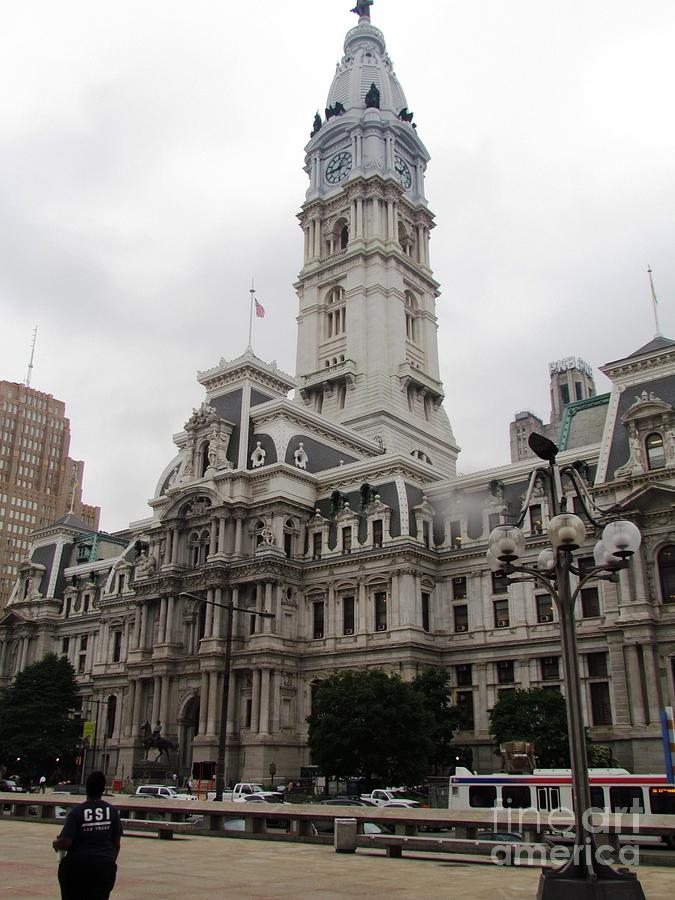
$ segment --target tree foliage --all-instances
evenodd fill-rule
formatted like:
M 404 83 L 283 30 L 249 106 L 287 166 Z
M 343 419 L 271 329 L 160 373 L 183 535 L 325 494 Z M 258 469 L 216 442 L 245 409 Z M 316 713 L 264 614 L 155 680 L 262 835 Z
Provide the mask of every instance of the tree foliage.
M 498 745 L 515 740 L 529 741 L 534 744 L 538 766 L 547 768 L 569 767 L 570 763 L 568 740 L 566 704 L 565 699 L 560 692 L 543 688 L 519 689 L 503 694 L 490 712 L 490 731 Z
M 73 719 L 73 714 L 79 707 L 74 669 L 67 658 L 49 654 L 40 661 L 28 667 L 18 674 L 14 682 L 0 694 L 0 761 L 9 768 L 22 771 L 31 778 L 50 773 L 55 769 L 57 757 L 63 760 L 75 751 L 82 723 Z
M 413 686 L 394 674 L 390 675 L 379 669 L 336 672 L 321 683 L 314 696 L 313 712 L 309 717 L 309 744 L 313 761 L 326 776 L 359 777 L 370 783 L 374 781 L 388 785 L 417 783 L 427 774 L 434 749 L 431 735 L 434 728 L 433 718 Z
M 449 673 L 447 669 L 437 668 L 427 668 L 413 679 L 412 686 L 418 696 L 423 709 L 427 712 L 431 725 L 430 737 L 433 746 L 430 762 L 434 774 L 442 774 L 449 768 L 454 768 L 459 754 L 457 748 L 451 745 L 452 738 L 459 725 L 459 712 L 452 704 Z

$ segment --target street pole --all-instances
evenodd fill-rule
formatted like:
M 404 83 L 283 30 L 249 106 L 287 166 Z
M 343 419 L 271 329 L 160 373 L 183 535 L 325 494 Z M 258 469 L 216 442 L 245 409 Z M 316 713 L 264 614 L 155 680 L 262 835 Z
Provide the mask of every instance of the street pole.
M 234 606 L 230 604 L 226 606 L 227 614 L 223 684 L 221 703 L 221 726 L 219 735 L 218 752 L 216 770 L 216 787 L 215 800 L 222 802 L 225 782 L 225 759 L 228 723 L 228 713 L 230 680 Z

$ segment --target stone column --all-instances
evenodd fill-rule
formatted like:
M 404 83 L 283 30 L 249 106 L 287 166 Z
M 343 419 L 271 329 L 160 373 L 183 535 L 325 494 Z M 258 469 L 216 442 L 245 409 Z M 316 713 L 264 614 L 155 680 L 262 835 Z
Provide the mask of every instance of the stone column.
M 636 644 L 629 644 L 624 647 L 627 675 L 627 684 L 629 692 L 629 704 L 633 726 L 644 726 L 646 723 L 643 688 L 643 682 L 639 658 L 639 651 Z
M 277 669 L 273 669 L 271 675 L 271 689 L 270 694 L 271 722 L 270 729 L 271 733 L 278 733 L 280 729 L 281 695 L 280 689 L 281 685 L 281 672 Z
M 135 737 L 139 735 L 142 696 L 143 690 L 143 682 L 140 680 L 135 680 L 131 682 L 135 687 L 132 709 L 131 736 Z
M 209 674 L 209 688 L 206 733 L 211 735 L 216 733 L 216 725 L 218 690 L 218 673 L 212 670 Z
M 200 735 L 204 735 L 207 730 L 207 718 L 209 695 L 209 677 L 208 672 L 203 670 L 201 674 L 200 705 L 199 712 L 199 721 L 198 730 Z
M 179 530 L 177 527 L 172 529 L 171 550 L 171 556 L 170 561 L 172 565 L 177 565 L 178 557 Z
M 282 618 L 282 586 L 280 581 L 275 584 L 274 599 L 274 608 L 275 618 L 271 623 L 273 631 L 282 636 L 284 630 Z
M 151 718 L 151 725 L 154 726 L 159 717 L 160 712 L 161 690 L 161 677 L 157 675 L 153 677 L 153 696 Z
M 141 607 L 141 620 L 139 644 L 139 649 L 144 650 L 147 648 L 148 614 L 148 605 L 146 600 Z
M 166 642 L 166 628 L 167 606 L 167 598 L 163 595 L 160 599 L 159 626 L 158 631 L 158 643 L 161 644 Z
M 128 701 L 127 704 L 124 729 L 124 736 L 127 737 L 131 736 L 134 718 L 134 708 L 137 684 L 136 680 L 130 680 L 129 685 Z
M 336 618 L 336 605 L 335 590 L 332 581 L 328 586 L 328 593 L 327 600 L 324 611 L 324 637 L 331 635 L 336 636 L 338 633 L 338 624 Z
M 243 520 L 241 517 L 237 517 L 235 521 L 235 537 L 234 556 L 241 556 L 242 548 Z
M 474 713 L 475 731 L 487 732 L 489 728 L 488 715 L 487 682 L 487 667 L 485 663 L 478 663 L 473 665 L 473 681 L 478 683 L 478 704 L 474 703 Z
M 2 636 L 4 637 L 0 643 L 0 678 L 4 673 L 8 642 L 6 636 Z
M 169 702 L 170 676 L 166 675 L 161 678 L 161 697 L 159 711 L 159 718 L 165 733 L 168 732 L 168 714 Z
M 655 658 L 655 647 L 652 643 L 647 643 L 642 646 L 647 700 L 647 711 L 650 724 L 656 725 L 660 724 L 661 696 L 659 678 Z
M 173 642 L 174 630 L 175 596 L 169 596 L 167 600 L 166 630 L 165 637 L 165 642 L 169 643 Z
M 219 520 L 218 538 L 217 549 L 218 554 L 225 554 L 225 536 L 227 524 L 227 517 L 223 516 Z
M 274 612 L 272 601 L 272 595 L 273 583 L 270 581 L 266 581 L 264 591 L 265 589 L 264 612 Z M 269 634 L 272 630 L 272 620 L 264 618 L 266 619 L 262 619 L 262 631 Z
M 271 669 L 266 667 L 261 669 L 260 708 L 259 733 L 265 735 L 269 734 L 270 704 L 270 683 Z
M 359 633 L 363 634 L 367 632 L 367 593 L 365 581 L 361 580 L 358 585 L 358 623 L 357 627 Z
M 226 611 L 220 606 L 213 606 L 213 623 L 212 632 L 214 637 L 218 638 L 222 637 L 222 623 L 223 615 Z M 224 601 L 224 590 L 217 587 L 213 593 L 215 602 L 222 604 Z
M 139 649 L 140 645 L 141 629 L 142 606 L 140 602 L 136 604 L 132 637 L 132 645 L 131 649 Z
M 252 669 L 252 706 L 251 725 L 250 729 L 251 733 L 258 733 L 260 720 L 260 697 L 261 673 L 259 669 Z
M 211 522 L 210 531 L 209 556 L 213 556 L 216 552 L 217 548 L 218 530 L 218 518 L 213 518 Z
M 214 597 L 214 592 L 212 588 L 207 589 L 206 617 L 204 634 L 204 638 L 211 638 L 213 631 L 213 626 L 214 608 L 212 604 Z

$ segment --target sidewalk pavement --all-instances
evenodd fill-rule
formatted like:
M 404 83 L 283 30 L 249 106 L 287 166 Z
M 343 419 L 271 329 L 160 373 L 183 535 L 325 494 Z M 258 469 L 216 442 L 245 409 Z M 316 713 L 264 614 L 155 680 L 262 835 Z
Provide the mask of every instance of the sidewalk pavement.
M 189 836 L 163 842 L 153 836 L 123 838 L 117 883 L 111 900 L 141 900 L 145 897 L 159 897 L 163 900 L 234 897 L 238 900 L 296 900 L 304 897 L 331 900 L 369 896 L 391 900 L 413 900 L 456 897 L 465 900 L 534 900 L 540 871 L 456 862 L 445 856 L 424 853 L 391 860 L 380 852 L 359 850 L 355 855 L 337 854 L 331 846 L 242 839 Z M 0 898 L 17 899 L 59 898 L 56 855 L 50 846 L 60 829 L 57 825 L 0 820 L 1 869 Z M 638 872 L 647 900 L 673 900 L 673 869 L 641 867 Z

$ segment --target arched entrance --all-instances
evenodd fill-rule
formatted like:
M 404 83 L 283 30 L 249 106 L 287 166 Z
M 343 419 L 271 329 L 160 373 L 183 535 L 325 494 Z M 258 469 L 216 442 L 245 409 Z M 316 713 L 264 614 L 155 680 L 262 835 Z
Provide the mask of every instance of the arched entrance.
M 181 779 L 191 776 L 193 756 L 193 741 L 198 732 L 200 709 L 199 696 L 193 696 L 188 700 L 183 709 L 183 713 L 178 723 L 179 729 L 179 775 Z

